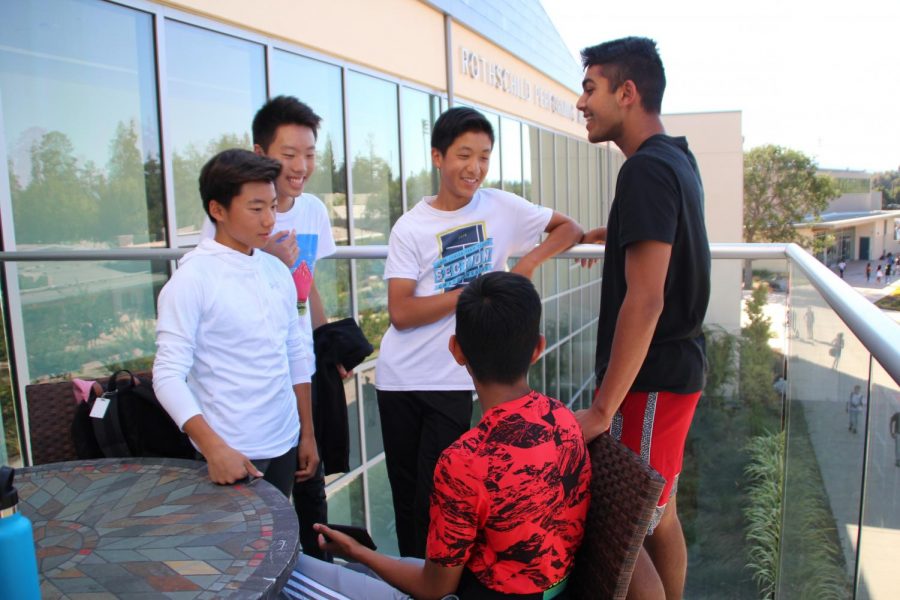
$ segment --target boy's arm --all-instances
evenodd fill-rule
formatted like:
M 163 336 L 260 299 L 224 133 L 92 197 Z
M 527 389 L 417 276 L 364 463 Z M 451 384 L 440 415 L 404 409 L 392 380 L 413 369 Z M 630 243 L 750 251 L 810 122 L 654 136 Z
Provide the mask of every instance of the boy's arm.
M 562 252 L 580 241 L 585 236 L 581 226 L 569 217 L 558 212 L 554 211 L 545 229 L 548 234 L 547 238 L 520 259 L 511 271 L 531 278 L 535 269 L 548 259 Z
M 327 323 L 327 318 L 324 311 L 324 307 L 315 282 L 314 278 L 310 288 L 309 298 L 308 296 L 312 329 L 316 329 L 321 326 Z
M 300 422 L 300 439 L 298 447 L 298 469 L 295 473 L 295 481 L 305 481 L 314 475 L 318 467 L 319 460 L 313 422 L 311 399 L 311 384 L 307 382 L 293 385 Z
M 584 434 L 585 440 L 589 442 L 608 429 L 612 419 L 632 385 L 645 359 L 664 304 L 664 286 L 670 260 L 672 245 L 657 241 L 644 241 L 629 245 L 626 249 L 625 266 L 626 294 L 620 310 L 613 337 L 609 364 L 593 403 L 589 408 L 578 411 L 576 415 Z
M 313 527 L 318 533 L 326 535 L 331 542 L 325 544 L 319 543 L 322 548 L 352 561 L 360 562 L 371 569 L 389 584 L 415 598 L 423 600 L 439 599 L 456 591 L 464 566 L 445 567 L 427 559 L 423 565 L 398 560 L 364 547 L 345 534 L 332 530 L 321 524 L 317 524 Z
M 429 324 L 451 314 L 455 311 L 458 298 L 464 288 L 429 296 L 418 297 L 414 295 L 417 282 L 411 279 L 393 278 L 388 280 L 388 310 L 391 323 L 397 330 L 402 330 Z
M 210 479 L 216 484 L 231 484 L 249 475 L 256 477 L 263 476 L 246 456 L 230 447 L 208 424 L 202 414 L 197 414 L 184 423 L 183 430 L 196 444 L 207 462 Z

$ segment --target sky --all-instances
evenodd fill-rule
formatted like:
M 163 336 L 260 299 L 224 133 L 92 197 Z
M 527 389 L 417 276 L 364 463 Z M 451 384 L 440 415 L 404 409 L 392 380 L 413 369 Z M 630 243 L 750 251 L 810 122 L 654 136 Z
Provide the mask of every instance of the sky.
M 655 38 L 666 70 L 667 86 L 663 102 L 663 113 L 741 110 L 745 150 L 769 143 L 799 150 L 814 158 L 821 168 L 881 171 L 900 169 L 900 0 L 759 0 L 736 2 L 717 0 L 638 0 L 625 3 L 590 0 L 541 0 L 544 7 L 574 56 L 583 47 L 631 34 Z

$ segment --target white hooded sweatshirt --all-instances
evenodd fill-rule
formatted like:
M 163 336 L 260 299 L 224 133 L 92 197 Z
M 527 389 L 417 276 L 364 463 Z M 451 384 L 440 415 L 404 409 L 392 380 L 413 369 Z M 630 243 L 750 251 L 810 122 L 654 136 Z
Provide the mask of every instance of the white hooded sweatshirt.
M 157 353 L 153 369 L 153 386 L 159 401 L 180 428 L 194 415 L 202 414 L 209 425 L 228 445 L 252 459 L 275 458 L 298 444 L 300 425 L 293 385 L 310 381 L 305 348 L 302 343 L 296 303 L 296 292 L 289 271 L 277 258 L 260 251 L 245 255 L 207 238 L 179 261 L 179 267 L 162 290 L 158 300 Z

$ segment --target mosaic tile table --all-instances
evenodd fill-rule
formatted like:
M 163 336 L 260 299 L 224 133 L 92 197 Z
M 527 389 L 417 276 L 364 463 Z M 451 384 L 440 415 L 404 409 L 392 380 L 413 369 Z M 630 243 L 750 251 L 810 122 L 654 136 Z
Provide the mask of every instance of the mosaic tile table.
M 88 598 L 92 600 L 142 598 L 204 599 L 209 598 L 275 598 L 287 579 L 299 549 L 297 518 L 288 500 L 274 487 L 259 479 L 249 485 L 219 486 L 209 482 L 205 463 L 184 460 L 131 458 L 56 463 L 16 470 L 16 482 L 20 497 L 19 509 L 33 521 L 43 598 Z

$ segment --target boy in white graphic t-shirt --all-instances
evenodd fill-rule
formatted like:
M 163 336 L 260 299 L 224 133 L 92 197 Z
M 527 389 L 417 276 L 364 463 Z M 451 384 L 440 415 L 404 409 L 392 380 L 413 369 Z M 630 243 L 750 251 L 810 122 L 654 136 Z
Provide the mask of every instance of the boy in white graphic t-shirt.
M 480 188 L 488 170 L 494 139 L 492 125 L 480 112 L 469 108 L 452 108 L 439 117 L 432 131 L 432 160 L 441 173 L 438 195 L 424 198 L 398 220 L 391 232 L 384 277 L 388 282 L 388 308 L 392 324 L 383 338 L 376 371 L 376 384 L 388 474 L 392 490 L 400 555 L 424 558 L 430 495 L 435 464 L 442 451 L 470 428 L 473 383 L 466 370 L 455 362 L 447 347 L 454 328 L 454 310 L 463 286 L 484 272 L 507 269 L 507 259 L 514 254 L 525 254 L 511 270 L 527 277 L 543 262 L 578 242 L 584 233 L 578 224 L 561 214 L 504 191 Z M 550 235 L 537 246 L 543 231 Z

